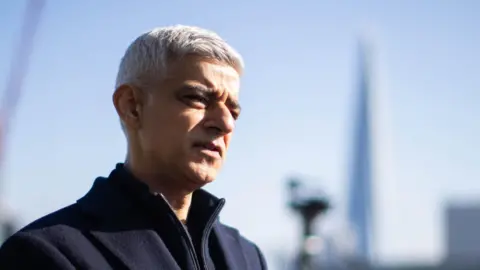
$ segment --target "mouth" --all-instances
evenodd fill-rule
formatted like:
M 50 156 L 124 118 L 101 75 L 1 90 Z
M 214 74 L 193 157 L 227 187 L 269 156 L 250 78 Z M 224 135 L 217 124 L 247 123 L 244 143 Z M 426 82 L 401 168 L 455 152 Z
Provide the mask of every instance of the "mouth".
M 198 142 L 193 144 L 193 147 L 209 155 L 216 157 L 221 157 L 222 155 L 221 147 L 212 142 Z

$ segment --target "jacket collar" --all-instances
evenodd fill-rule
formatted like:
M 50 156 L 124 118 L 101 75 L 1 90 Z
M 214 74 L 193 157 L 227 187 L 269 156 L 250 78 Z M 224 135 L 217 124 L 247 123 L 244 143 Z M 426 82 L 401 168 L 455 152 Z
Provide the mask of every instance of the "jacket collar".
M 125 266 L 130 269 L 139 268 L 145 269 L 155 264 L 162 269 L 188 269 L 187 265 L 179 265 L 178 262 L 185 262 L 185 260 L 162 255 L 161 250 L 167 251 L 180 242 L 177 238 L 168 240 L 169 243 L 155 240 L 157 237 L 149 214 L 145 214 L 140 208 L 157 207 L 155 212 L 161 216 L 161 220 L 167 223 L 159 229 L 164 234 L 171 234 L 175 229 L 173 225 L 175 217 L 168 204 L 162 197 L 151 194 L 147 186 L 133 177 L 123 166 L 123 164 L 119 164 L 107 178 L 100 177 L 96 179 L 91 189 L 85 196 L 78 200 L 79 207 L 87 214 L 94 217 L 92 229 L 89 233 L 101 243 Z M 198 222 L 202 223 L 215 218 L 213 230 L 217 236 L 220 247 L 224 255 L 227 269 L 246 269 L 247 263 L 238 232 L 227 230 L 218 220 L 218 213 L 226 200 L 217 198 L 204 190 L 196 190 L 192 199 L 192 207 L 188 216 Z M 133 241 L 137 244 L 132 245 L 125 244 Z M 138 244 L 142 244 L 142 248 L 136 248 Z M 153 211 L 147 209 L 143 211 Z
M 129 215 L 125 213 L 139 212 L 139 207 L 146 211 L 169 215 L 173 213 L 168 203 L 163 196 L 152 194 L 147 185 L 137 179 L 120 162 L 107 178 L 103 177 L 98 177 L 88 193 L 78 201 L 83 210 L 90 214 L 103 219 L 115 220 Z M 212 218 L 217 218 L 219 213 L 225 202 L 225 199 L 220 199 L 211 194 L 203 189 L 199 189 L 193 193 L 191 207 L 188 218 L 202 223 Z M 211 215 L 218 215 L 214 217 Z

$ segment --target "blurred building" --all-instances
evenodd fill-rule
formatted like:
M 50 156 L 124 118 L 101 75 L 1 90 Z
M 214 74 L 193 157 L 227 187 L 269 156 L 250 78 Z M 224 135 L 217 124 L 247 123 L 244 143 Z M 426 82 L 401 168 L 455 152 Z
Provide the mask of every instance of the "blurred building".
M 444 218 L 446 253 L 444 260 L 436 264 L 412 264 L 390 265 L 374 265 L 364 261 L 346 260 L 336 265 L 324 265 L 324 267 L 319 267 L 318 269 L 338 270 L 342 269 L 355 270 L 444 270 L 480 270 L 480 203 L 476 204 L 450 204 L 445 209 L 445 220 Z
M 373 206 L 372 198 L 373 182 L 373 165 L 374 159 L 372 145 L 373 141 L 372 132 L 373 125 L 372 108 L 372 83 L 370 71 L 370 49 L 365 40 L 361 40 L 359 44 L 358 59 L 359 74 L 356 94 L 357 98 L 354 119 L 353 141 L 351 157 L 352 161 L 348 183 L 348 221 L 353 233 L 354 251 L 352 259 L 370 262 L 372 254 L 372 240 L 373 226 L 372 222 Z
M 445 215 L 446 235 L 446 242 L 447 248 L 446 261 L 451 263 L 476 264 L 480 266 L 480 204 L 464 205 L 456 205 L 452 204 L 447 206 Z

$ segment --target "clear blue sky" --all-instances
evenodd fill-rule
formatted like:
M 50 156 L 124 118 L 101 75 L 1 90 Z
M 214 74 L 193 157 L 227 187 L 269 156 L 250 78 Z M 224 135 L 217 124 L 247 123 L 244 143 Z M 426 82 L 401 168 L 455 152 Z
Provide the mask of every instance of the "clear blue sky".
M 476 1 L 341 1 L 169 1 L 93 1 L 55 1 L 47 3 L 21 100 L 10 135 L 1 191 L 9 205 L 20 214 L 22 226 L 46 213 L 73 202 L 87 191 L 96 175 L 107 175 L 115 163 L 124 159 L 126 145 L 110 100 L 118 64 L 127 45 L 139 34 L 156 26 L 176 24 L 191 24 L 213 29 L 225 38 L 244 55 L 246 67 L 241 96 L 243 110 L 226 165 L 217 181 L 207 189 L 228 200 L 221 219 L 239 228 L 243 234 L 259 243 L 272 261 L 277 250 L 294 248 L 298 238 L 296 220 L 286 208 L 284 185 L 286 174 L 300 172 L 318 179 L 317 185 L 326 189 L 341 210 L 345 198 L 355 85 L 355 39 L 365 26 L 373 29 L 373 41 L 377 51 L 377 77 L 383 82 L 378 90 L 382 97 L 379 115 L 384 119 L 382 153 L 392 158 L 381 158 L 386 173 L 377 183 L 377 250 L 382 260 L 424 259 L 435 260 L 443 256 L 443 205 L 451 199 L 469 200 L 480 194 L 480 152 L 478 146 L 480 133 L 480 58 L 480 2 Z M 24 1 L 9 1 L 0 5 L 0 81 L 5 82 L 24 11 Z M 330 215 L 330 229 L 335 230 L 341 219 L 340 210 Z

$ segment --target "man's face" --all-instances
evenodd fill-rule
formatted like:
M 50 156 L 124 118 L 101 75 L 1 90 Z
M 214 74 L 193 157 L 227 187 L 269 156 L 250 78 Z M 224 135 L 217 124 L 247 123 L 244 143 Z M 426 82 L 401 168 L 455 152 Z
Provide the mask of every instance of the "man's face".
M 190 56 L 169 64 L 166 76 L 158 86 L 149 90 L 151 94 L 146 98 L 139 115 L 138 140 L 144 156 L 163 173 L 174 181 L 187 181 L 179 184 L 185 184 L 195 187 L 201 186 L 214 180 L 225 158 L 226 154 L 240 109 L 238 104 L 239 84 L 239 74 L 234 68 L 218 62 Z

